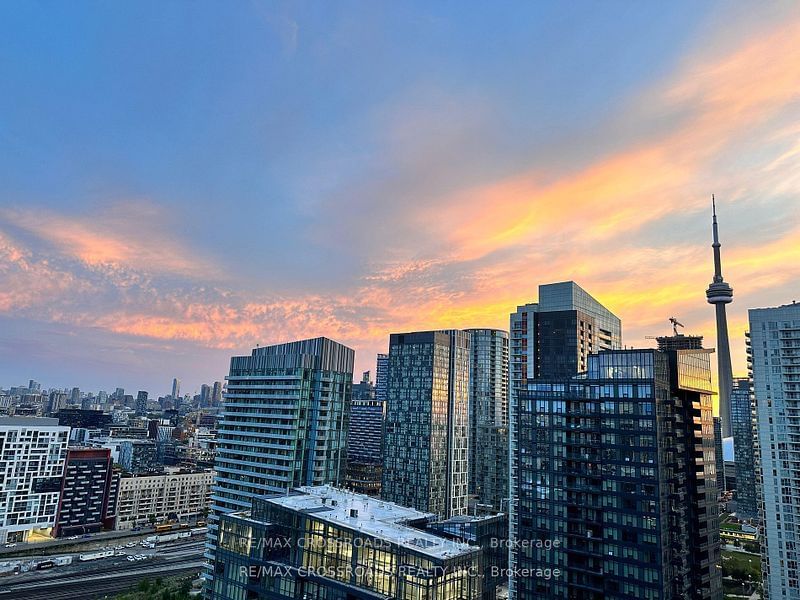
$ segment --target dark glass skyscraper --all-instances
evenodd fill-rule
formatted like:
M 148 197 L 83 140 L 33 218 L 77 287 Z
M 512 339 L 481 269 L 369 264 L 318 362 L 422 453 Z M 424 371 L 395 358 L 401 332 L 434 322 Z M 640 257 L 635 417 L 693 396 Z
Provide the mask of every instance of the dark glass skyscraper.
M 517 577 L 512 587 L 513 597 L 521 600 L 553 598 L 586 599 L 721 599 L 717 494 L 714 466 L 710 357 L 707 350 L 631 350 L 602 352 L 588 357 L 588 372 L 582 377 L 533 381 L 519 392 L 517 464 L 519 496 L 511 542 L 511 564 L 514 569 L 560 569 L 559 577 Z
M 475 496 L 477 502 L 496 511 L 507 511 L 509 462 L 508 413 L 508 332 L 496 329 L 467 329 L 471 336 L 470 388 L 469 409 L 469 446 L 470 494 Z
M 756 434 L 753 425 L 750 379 L 746 378 L 738 378 L 733 381 L 731 396 L 731 416 L 733 431 L 734 453 L 736 480 L 736 516 L 743 520 L 758 519 L 758 495 L 757 491 L 758 481 L 756 470 L 755 447 L 755 438 Z
M 539 285 L 539 302 L 518 306 L 516 313 L 511 313 L 510 346 L 510 378 L 512 387 L 524 385 L 526 381 L 543 377 L 569 377 L 586 370 L 587 358 L 590 353 L 621 347 L 621 320 L 573 281 Z
M 525 389 L 528 383 L 543 377 L 569 378 L 586 370 L 589 354 L 600 351 L 622 348 L 621 320 L 573 281 L 539 285 L 539 301 L 518 307 L 510 317 L 509 375 L 510 381 L 509 399 L 510 417 L 509 427 L 510 469 L 509 477 L 511 496 L 509 506 L 509 521 L 510 535 L 514 538 L 517 521 L 514 515 L 519 499 L 520 484 L 517 480 L 518 436 L 517 427 L 517 391 Z M 509 580 L 509 595 L 515 597 L 515 579 Z
M 468 415 L 470 360 L 470 335 L 463 331 L 452 330 L 394 334 L 390 335 L 389 366 L 384 443 L 384 464 L 381 497 L 389 501 L 447 518 L 467 512 L 468 464 Z
M 363 373 L 361 382 L 353 384 L 353 388 L 349 422 L 347 457 L 347 469 L 346 486 L 355 492 L 378 497 L 381 488 L 383 424 L 385 403 L 376 399 L 375 387 L 370 380 L 370 371 Z

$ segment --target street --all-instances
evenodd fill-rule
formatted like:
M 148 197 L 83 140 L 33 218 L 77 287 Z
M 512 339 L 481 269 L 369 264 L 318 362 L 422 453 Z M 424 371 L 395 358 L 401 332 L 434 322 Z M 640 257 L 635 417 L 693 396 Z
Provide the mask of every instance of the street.
M 41 571 L 36 570 L 0 578 L 0 599 L 53 600 L 67 600 L 73 598 L 91 600 L 110 596 L 133 587 L 141 580 L 196 574 L 200 572 L 204 563 L 202 558 L 205 536 L 160 545 L 154 550 L 144 550 L 140 547 L 126 549 L 126 554 L 148 556 L 140 561 L 129 561 L 124 555 L 84 562 L 80 562 L 76 553 L 72 564 Z

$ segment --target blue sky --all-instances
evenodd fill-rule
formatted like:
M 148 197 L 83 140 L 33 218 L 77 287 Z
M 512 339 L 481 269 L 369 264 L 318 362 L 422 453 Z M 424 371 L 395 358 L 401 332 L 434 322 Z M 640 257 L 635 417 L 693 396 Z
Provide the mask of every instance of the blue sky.
M 369 368 L 392 331 L 451 326 L 504 326 L 516 304 L 534 300 L 538 283 L 573 277 L 622 316 L 629 343 L 643 344 L 645 335 L 663 333 L 673 313 L 713 341 L 713 311 L 702 299 L 711 273 L 707 200 L 714 191 L 720 200 L 728 276 L 738 295 L 730 313 L 735 365 L 742 370 L 746 308 L 790 301 L 798 288 L 797 219 L 800 52 L 794 48 L 800 17 L 796 6 L 679 2 L 664 4 L 608 1 L 577 3 L 430 3 L 8 2 L 0 6 L 0 259 L 0 386 L 38 379 L 46 385 L 167 391 L 173 375 L 196 387 L 225 375 L 228 357 L 260 344 L 326 334 L 357 349 L 357 370 Z

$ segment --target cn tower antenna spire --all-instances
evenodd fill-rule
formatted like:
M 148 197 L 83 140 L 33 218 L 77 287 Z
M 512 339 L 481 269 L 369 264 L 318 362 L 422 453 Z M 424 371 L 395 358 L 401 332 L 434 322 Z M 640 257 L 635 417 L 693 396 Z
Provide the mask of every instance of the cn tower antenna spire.
M 725 305 L 733 301 L 733 289 L 724 280 L 722 274 L 721 255 L 715 197 L 712 193 L 712 224 L 714 264 L 714 273 L 713 280 L 706 292 L 707 301 L 715 306 L 716 319 L 719 398 L 719 408 L 722 425 L 722 431 L 723 437 L 731 437 L 732 431 L 730 409 L 730 394 L 732 386 L 732 372 L 726 312 Z

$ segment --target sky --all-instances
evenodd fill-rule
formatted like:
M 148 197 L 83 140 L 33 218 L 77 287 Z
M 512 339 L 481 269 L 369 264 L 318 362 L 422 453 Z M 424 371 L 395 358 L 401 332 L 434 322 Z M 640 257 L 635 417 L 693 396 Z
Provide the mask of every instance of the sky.
M 800 298 L 800 7 L 794 3 L 667 2 L 334 2 L 0 2 L 0 388 L 39 380 L 45 387 L 168 392 L 175 376 L 189 394 L 226 374 L 230 358 L 262 345 L 324 335 L 356 349 L 356 372 L 374 368 L 375 354 L 387 350 L 388 333 L 454 327 L 508 327 L 508 315 L 520 304 L 536 300 L 538 284 L 573 279 L 622 318 L 625 345 L 650 348 L 650 336 L 669 333 L 671 315 L 715 346 L 714 312 L 703 295 L 712 275 L 710 199 L 717 195 L 725 279 L 735 288 L 728 310 L 735 374 L 746 374 L 744 343 L 748 308 L 780 305 Z

